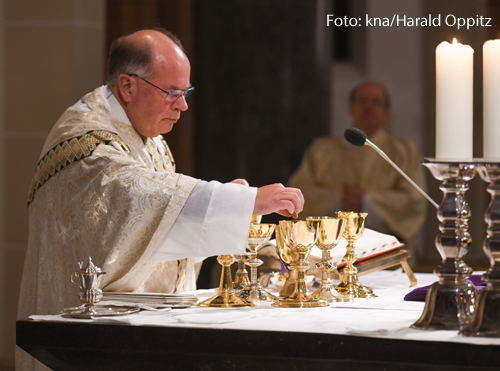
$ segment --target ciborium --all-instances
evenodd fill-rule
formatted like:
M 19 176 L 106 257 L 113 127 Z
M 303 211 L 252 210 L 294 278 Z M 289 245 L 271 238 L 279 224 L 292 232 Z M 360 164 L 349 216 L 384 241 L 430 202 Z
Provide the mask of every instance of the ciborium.
M 203 307 L 231 308 L 240 307 L 253 306 L 253 303 L 246 301 L 246 300 L 235 295 L 235 291 L 233 289 L 233 284 L 230 266 L 234 263 L 235 259 L 234 255 L 227 254 L 229 255 L 222 255 L 218 256 L 217 261 L 223 266 L 221 276 L 218 292 L 216 295 L 198 304 L 198 306 Z
M 316 267 L 321 270 L 322 276 L 319 287 L 311 294 L 311 297 L 323 300 L 329 303 L 334 302 L 351 302 L 353 298 L 339 294 L 332 285 L 331 273 L 333 269 L 336 269 L 336 264 L 331 259 L 330 255 L 332 249 L 336 247 L 345 229 L 347 222 L 347 218 L 343 217 L 317 216 L 313 217 L 307 217 L 306 220 L 312 223 L 319 223 L 319 233 L 316 245 L 322 252 L 322 260 L 316 264 Z
M 250 284 L 249 278 L 245 263 L 249 260 L 248 255 L 246 253 L 239 255 L 235 255 L 237 263 L 237 270 L 235 274 L 235 278 L 233 284 L 233 289 L 237 292 L 241 290 L 246 286 Z M 261 224 L 262 215 L 254 215 L 251 219 L 251 224 Z
M 103 295 L 102 291 L 99 287 L 101 276 L 107 273 L 103 271 L 93 263 L 91 257 L 89 257 L 87 265 L 83 267 L 83 262 L 78 262 L 79 270 L 75 271 L 71 277 L 72 282 L 79 286 L 78 296 L 84 307 L 83 313 L 90 314 L 95 314 L 97 313 L 95 305 L 101 300 Z
M 436 179 L 441 181 L 440 189 L 443 191 L 444 197 L 437 211 L 437 217 L 440 222 L 439 229 L 435 242 L 437 248 L 442 258 L 442 262 L 432 271 L 440 280 L 431 285 L 427 293 L 423 312 L 420 318 L 411 327 L 417 329 L 441 329 L 452 330 L 464 328 L 473 315 L 477 293 L 475 286 L 466 280 L 472 273 L 472 269 L 462 260 L 473 242 L 468 231 L 468 220 L 470 216 L 470 208 L 464 196 L 469 187 L 467 183 L 476 175 L 475 163 L 469 162 L 444 162 L 428 159 L 424 159 L 423 163 L 431 172 Z
M 305 279 L 305 272 L 310 266 L 307 260 L 312 247 L 316 242 L 320 229 L 319 224 L 301 220 L 288 220 L 279 222 L 280 236 L 284 243 L 277 243 L 277 249 L 280 259 L 284 262 L 293 270 L 297 270 L 297 276 L 294 289 L 290 296 L 276 300 L 272 305 L 278 307 L 298 308 L 307 307 L 324 307 L 329 305 L 326 301 L 310 297 L 307 293 L 307 289 Z
M 268 224 L 262 223 L 260 224 L 251 224 L 249 230 L 249 236 L 247 242 L 248 254 L 248 258 L 244 263 L 250 267 L 250 283 L 237 293 L 237 296 L 246 300 L 253 301 L 273 301 L 277 298 L 261 286 L 258 280 L 258 267 L 263 264 L 263 261 L 257 258 L 258 251 L 265 243 L 269 241 L 273 234 L 275 229 L 275 224 Z
M 362 285 L 358 280 L 357 269 L 353 264 L 357 259 L 355 252 L 355 242 L 364 232 L 367 213 L 355 212 L 350 211 L 346 212 L 338 212 L 336 216 L 347 219 L 346 226 L 344 230 L 343 235 L 347 242 L 345 259 L 346 265 L 343 270 L 343 278 L 341 283 L 335 287 L 338 293 L 353 298 L 371 298 L 376 296 L 370 288 Z
M 478 162 L 476 167 L 481 177 L 484 181 L 489 183 L 487 190 L 491 194 L 491 199 L 488 207 L 485 213 L 485 220 L 487 224 L 487 233 L 483 245 L 483 249 L 490 262 L 490 269 L 482 276 L 482 280 L 488 285 L 480 291 L 478 295 L 475 309 L 471 319 L 464 327 L 460 333 L 466 336 L 477 336 L 500 337 L 500 230 L 500 162 Z

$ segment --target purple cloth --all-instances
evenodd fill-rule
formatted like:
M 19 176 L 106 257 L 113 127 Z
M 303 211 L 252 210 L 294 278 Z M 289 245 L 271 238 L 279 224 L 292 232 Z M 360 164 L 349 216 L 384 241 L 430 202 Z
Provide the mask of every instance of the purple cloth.
M 405 294 L 404 301 L 425 301 L 426 295 L 428 290 L 431 285 L 420 287 L 415 289 L 406 295 Z M 478 291 L 485 287 L 486 287 L 487 283 L 481 280 L 481 274 L 477 274 L 475 275 L 471 275 L 468 279 L 468 281 L 475 285 Z

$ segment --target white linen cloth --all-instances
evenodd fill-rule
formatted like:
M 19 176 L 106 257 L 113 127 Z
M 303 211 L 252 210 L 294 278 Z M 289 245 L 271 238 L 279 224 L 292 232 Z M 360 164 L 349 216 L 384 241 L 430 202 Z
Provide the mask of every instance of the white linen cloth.
M 144 325 L 155 326 L 250 330 L 340 334 L 358 336 L 407 340 L 452 342 L 485 345 L 493 344 L 500 345 L 500 339 L 496 338 L 468 337 L 460 336 L 456 330 L 417 330 L 409 327 L 419 319 L 424 307 L 424 302 L 403 301 L 404 296 L 415 288 L 409 288 L 409 282 L 403 271 L 399 269 L 394 271 L 379 271 L 360 277 L 360 282 L 372 288 L 378 297 L 369 299 L 354 299 L 354 303 L 333 303 L 327 308 L 277 308 L 266 302 L 257 302 L 255 307 L 235 308 L 211 308 L 193 307 L 185 309 L 174 309 L 166 312 L 158 311 L 144 311 L 124 317 L 104 317 L 88 320 L 64 318 L 59 315 L 51 316 L 29 316 L 34 320 L 87 322 L 91 323 L 116 322 L 139 326 Z M 436 282 L 437 277 L 431 274 L 415 273 L 421 287 Z M 199 290 L 194 292 L 201 301 L 214 295 L 217 290 Z

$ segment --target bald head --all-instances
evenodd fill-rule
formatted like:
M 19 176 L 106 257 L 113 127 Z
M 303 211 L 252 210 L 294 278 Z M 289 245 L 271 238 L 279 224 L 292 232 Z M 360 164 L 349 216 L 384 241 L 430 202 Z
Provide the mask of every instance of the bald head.
M 154 30 L 143 30 L 118 39 L 113 44 L 110 56 L 108 79 L 108 86 L 124 110 L 130 122 L 142 137 L 153 137 L 170 132 L 174 125 L 179 119 L 182 112 L 188 109 L 185 92 L 191 87 L 190 80 L 190 64 L 180 44 L 171 34 Z
M 155 66 L 159 65 L 162 68 L 167 68 L 173 66 L 177 63 L 189 63 L 181 43 L 175 35 L 164 29 L 157 29 L 153 30 L 142 30 L 129 35 L 120 37 L 114 41 L 111 47 L 108 64 L 107 79 L 107 85 L 114 88 L 120 74 L 136 74 L 145 77 L 154 78 L 155 74 Z

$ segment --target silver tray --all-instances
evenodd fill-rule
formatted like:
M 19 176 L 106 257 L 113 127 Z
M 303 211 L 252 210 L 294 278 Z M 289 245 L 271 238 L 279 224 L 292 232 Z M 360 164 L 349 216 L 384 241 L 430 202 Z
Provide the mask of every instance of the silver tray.
M 62 317 L 85 318 L 91 318 L 109 316 L 120 316 L 127 315 L 138 312 L 141 309 L 137 306 L 120 306 L 110 305 L 106 306 L 101 305 L 97 306 L 94 306 L 92 311 L 88 310 L 90 309 L 84 306 L 68 308 L 64 309 L 61 313 Z

